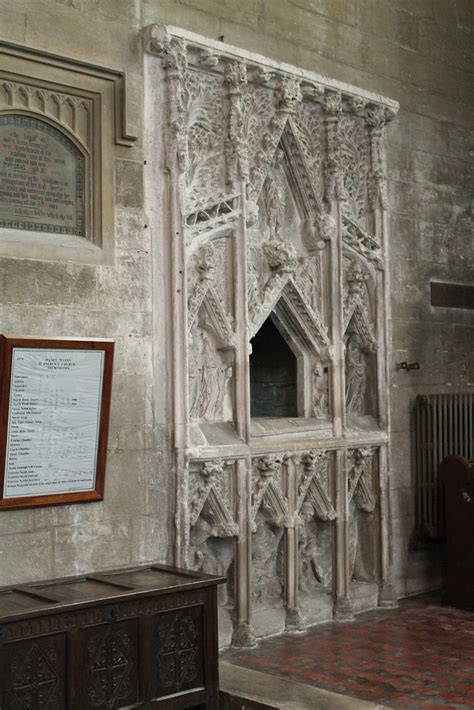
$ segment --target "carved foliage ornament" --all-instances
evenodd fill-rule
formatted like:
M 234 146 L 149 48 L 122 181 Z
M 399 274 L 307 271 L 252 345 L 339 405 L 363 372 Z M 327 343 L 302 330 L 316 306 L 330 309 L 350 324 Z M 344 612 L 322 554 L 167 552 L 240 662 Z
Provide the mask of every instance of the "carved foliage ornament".
M 212 535 L 224 537 L 238 535 L 238 530 L 231 509 L 229 488 L 231 484 L 229 477 L 229 466 L 233 463 L 220 459 L 202 463 L 199 471 L 191 479 L 189 508 L 190 512 L 190 526 L 195 525 L 205 506 L 207 504 L 213 523 Z
M 328 496 L 326 489 L 328 458 L 327 452 L 310 451 L 302 455 L 301 460 L 302 473 L 301 471 L 298 487 L 298 495 L 296 509 L 298 513 L 301 511 L 303 504 L 308 503 L 312 506 L 313 514 L 319 519 L 324 521 L 333 520 L 338 516 Z
M 9 652 L 9 659 L 5 669 L 6 676 L 5 681 L 6 702 L 8 707 L 29 710 L 53 710 L 57 707 L 63 707 L 65 691 L 63 680 L 63 659 L 65 650 L 63 641 L 54 636 L 49 638 L 12 646 Z
M 187 610 L 166 612 L 157 616 L 154 623 L 155 666 L 156 672 L 155 681 L 156 685 L 155 696 L 166 695 L 193 687 L 203 686 L 203 663 L 202 652 L 203 642 L 202 638 L 203 630 L 202 608 L 197 606 L 190 606 Z
M 353 501 L 357 509 L 365 513 L 371 513 L 375 510 L 376 502 L 376 497 L 373 490 L 372 475 L 372 459 L 376 450 L 370 448 L 362 448 L 353 450 L 350 462 L 350 466 L 348 474 L 348 488 L 349 502 Z
M 254 462 L 253 471 L 253 480 L 251 506 L 252 514 L 252 521 L 254 521 L 260 509 L 265 512 L 267 519 L 271 520 L 274 524 L 280 527 L 285 527 L 289 525 L 288 514 L 288 508 L 286 499 L 282 491 L 280 478 L 283 461 L 283 456 L 278 454 L 274 454 L 261 457 Z

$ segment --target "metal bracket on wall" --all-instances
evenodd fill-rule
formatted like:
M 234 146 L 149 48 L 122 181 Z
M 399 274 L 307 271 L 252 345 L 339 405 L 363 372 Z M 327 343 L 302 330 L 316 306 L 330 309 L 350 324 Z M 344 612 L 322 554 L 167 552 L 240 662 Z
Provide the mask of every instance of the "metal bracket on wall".
M 409 363 L 406 361 L 403 362 L 399 363 L 396 364 L 396 368 L 399 370 L 419 370 L 421 365 L 417 362 Z

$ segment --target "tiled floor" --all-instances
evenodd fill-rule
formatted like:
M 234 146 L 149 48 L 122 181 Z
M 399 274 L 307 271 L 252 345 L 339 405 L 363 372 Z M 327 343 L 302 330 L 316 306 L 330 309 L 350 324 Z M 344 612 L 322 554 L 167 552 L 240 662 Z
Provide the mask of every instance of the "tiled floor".
M 474 708 L 474 612 L 464 611 L 441 605 L 434 599 L 421 598 L 416 601 L 404 602 L 398 610 L 370 612 L 359 616 L 355 622 L 347 624 L 331 623 L 314 627 L 303 635 L 288 635 L 262 641 L 255 649 L 226 651 L 222 660 L 244 667 L 289 678 L 296 681 L 339 693 L 405 710 L 468 710 Z

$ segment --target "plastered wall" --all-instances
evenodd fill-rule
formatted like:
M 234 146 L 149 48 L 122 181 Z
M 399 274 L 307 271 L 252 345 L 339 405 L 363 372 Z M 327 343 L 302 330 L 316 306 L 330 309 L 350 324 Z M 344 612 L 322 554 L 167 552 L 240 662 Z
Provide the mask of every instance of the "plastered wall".
M 474 384 L 473 311 L 432 308 L 429 304 L 429 279 L 466 283 L 473 280 L 472 196 L 474 7 L 471 0 L 337 0 L 186 0 L 0 0 L 0 38 L 127 70 L 130 121 L 140 137 L 133 148 L 113 146 L 115 166 L 115 261 L 108 266 L 22 259 L 0 259 L 0 332 L 27 335 L 114 337 L 117 343 L 105 501 L 97 504 L 5 512 L 0 515 L 0 585 L 71 574 L 151 560 L 170 560 L 169 475 L 167 465 L 168 428 L 166 421 L 166 321 L 164 310 L 152 312 L 152 268 L 160 279 L 160 245 L 152 245 L 143 208 L 144 153 L 141 145 L 143 84 L 140 28 L 152 23 L 172 24 L 345 81 L 399 100 L 402 109 L 387 131 L 391 239 L 392 351 L 392 495 L 395 583 L 400 596 L 436 586 L 440 581 L 439 549 L 410 549 L 414 510 L 409 411 L 417 394 L 465 389 Z M 394 367 L 399 360 L 420 361 L 420 370 L 407 373 Z

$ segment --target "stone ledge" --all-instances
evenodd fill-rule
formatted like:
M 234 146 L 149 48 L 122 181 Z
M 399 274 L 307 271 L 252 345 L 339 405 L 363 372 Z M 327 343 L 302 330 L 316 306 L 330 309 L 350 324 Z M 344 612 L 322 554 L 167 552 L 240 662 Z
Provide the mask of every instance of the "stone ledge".
M 285 677 L 281 677 L 243 668 L 227 662 L 220 662 L 219 668 L 221 695 L 225 703 L 222 707 L 226 710 L 382 710 L 385 706 L 342 695 L 293 681 Z M 241 692 L 244 687 L 246 692 Z

